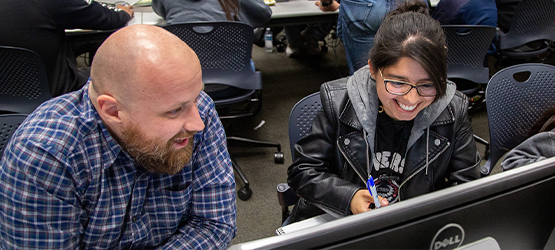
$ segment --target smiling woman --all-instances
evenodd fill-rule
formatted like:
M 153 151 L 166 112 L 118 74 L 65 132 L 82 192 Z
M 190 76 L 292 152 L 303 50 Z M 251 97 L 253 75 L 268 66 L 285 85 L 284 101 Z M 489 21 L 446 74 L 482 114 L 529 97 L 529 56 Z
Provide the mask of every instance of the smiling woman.
M 312 133 L 299 141 L 295 147 L 295 162 L 288 168 L 288 184 L 301 198 L 293 210 L 288 222 L 299 221 L 325 212 L 342 216 L 369 211 L 374 207 L 374 200 L 366 187 L 367 180 L 373 176 L 382 206 L 479 178 L 480 157 L 475 146 L 472 129 L 467 114 L 468 100 L 466 96 L 457 91 L 453 83 L 446 80 L 446 58 L 445 37 L 440 25 L 428 15 L 427 5 L 415 0 L 404 3 L 386 16 L 377 33 L 370 54 L 369 66 L 359 70 L 352 76 L 323 84 L 320 90 L 323 110 L 314 120 Z
M 419 112 L 428 106 L 434 101 L 437 94 L 437 90 L 429 78 L 427 73 L 419 63 L 412 59 L 407 57 L 402 57 L 397 63 L 384 69 L 389 77 L 396 80 L 385 79 L 383 75 L 382 70 L 378 70 L 382 84 L 377 84 L 376 88 L 378 96 L 382 104 L 383 109 L 388 116 L 396 120 L 400 120 L 409 121 L 414 119 Z M 403 81 L 418 83 L 415 85 Z

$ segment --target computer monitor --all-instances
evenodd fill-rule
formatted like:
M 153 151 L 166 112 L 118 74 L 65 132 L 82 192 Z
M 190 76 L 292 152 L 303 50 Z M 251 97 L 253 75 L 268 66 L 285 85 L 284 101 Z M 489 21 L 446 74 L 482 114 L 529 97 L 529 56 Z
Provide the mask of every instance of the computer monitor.
M 434 192 L 364 213 L 333 220 L 307 229 L 283 235 L 232 245 L 229 249 L 385 249 L 453 249 L 478 245 L 477 249 L 490 249 L 497 244 L 500 249 L 544 249 L 555 226 L 555 157 L 540 162 Z

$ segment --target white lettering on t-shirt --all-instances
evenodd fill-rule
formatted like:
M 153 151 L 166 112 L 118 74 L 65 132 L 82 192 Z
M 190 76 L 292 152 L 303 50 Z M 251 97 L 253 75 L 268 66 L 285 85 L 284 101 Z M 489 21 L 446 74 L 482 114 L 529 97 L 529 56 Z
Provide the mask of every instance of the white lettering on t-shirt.
M 405 159 L 399 154 L 397 152 L 393 153 L 393 155 L 391 158 L 391 152 L 389 151 L 382 151 L 384 152 L 379 152 L 375 154 L 374 161 L 374 169 L 375 171 L 379 171 L 381 169 L 386 169 L 388 168 L 397 173 L 402 174 L 404 169 Z M 377 160 L 380 159 L 379 161 Z

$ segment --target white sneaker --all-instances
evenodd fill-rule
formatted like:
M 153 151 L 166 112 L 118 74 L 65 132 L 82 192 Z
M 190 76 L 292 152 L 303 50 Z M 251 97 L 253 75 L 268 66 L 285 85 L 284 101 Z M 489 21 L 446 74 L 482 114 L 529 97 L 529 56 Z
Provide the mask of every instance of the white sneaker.
M 287 45 L 286 51 L 285 51 L 287 55 L 287 56 L 292 57 L 299 56 L 301 52 L 299 49 L 295 49 L 293 48 L 289 45 Z

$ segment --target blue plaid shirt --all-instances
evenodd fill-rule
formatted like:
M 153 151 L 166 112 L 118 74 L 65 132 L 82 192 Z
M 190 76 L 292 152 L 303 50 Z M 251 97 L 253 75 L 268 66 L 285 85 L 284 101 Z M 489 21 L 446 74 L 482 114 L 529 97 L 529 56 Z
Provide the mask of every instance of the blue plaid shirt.
M 0 163 L 0 243 L 2 249 L 144 249 L 160 247 L 164 249 L 204 249 L 225 248 L 236 234 L 236 219 L 235 185 L 232 167 L 226 147 L 225 133 L 211 99 L 202 91 L 197 102 L 200 115 L 205 124 L 205 129 L 194 136 L 194 150 L 192 159 L 183 170 L 174 175 L 154 174 L 137 165 L 109 133 L 91 102 L 87 92 L 88 84 L 80 90 L 48 101 L 31 114 L 15 133 Z

